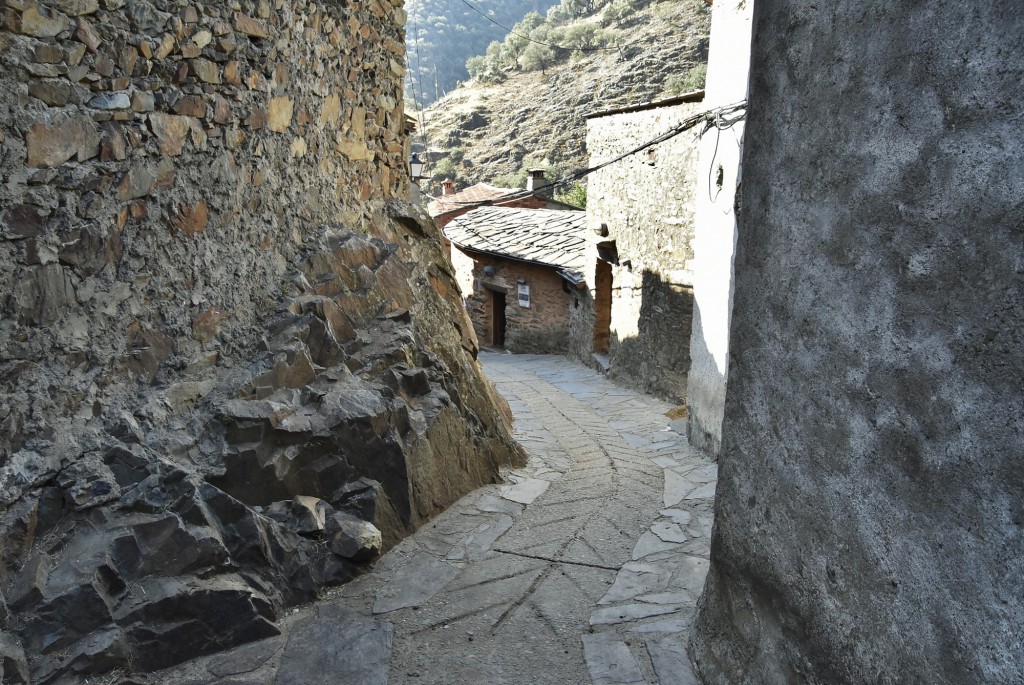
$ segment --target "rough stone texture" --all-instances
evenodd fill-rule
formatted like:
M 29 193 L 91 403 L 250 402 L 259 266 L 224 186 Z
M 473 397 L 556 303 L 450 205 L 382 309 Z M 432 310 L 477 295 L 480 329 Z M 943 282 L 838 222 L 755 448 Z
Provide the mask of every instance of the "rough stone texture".
M 773 65 L 754 73 L 744 159 L 743 207 L 737 257 L 731 369 L 726 405 L 712 564 L 692 652 L 705 683 L 1020 683 L 1024 665 L 1024 510 L 1024 473 L 1019 466 L 1024 447 L 1024 276 L 1024 218 L 1019 121 L 1024 93 L 1024 60 L 1019 48 L 1024 8 L 990 0 L 963 5 L 929 1 L 901 7 L 879 0 L 838 7 L 793 0 L 778 0 L 755 8 L 753 65 Z
M 698 144 L 699 156 L 696 173 L 700 190 L 696 195 L 693 278 L 693 312 L 690 345 L 690 365 L 686 386 L 688 439 L 691 445 L 716 457 L 721 447 L 721 431 L 729 369 L 729 343 L 733 288 L 733 264 L 737 230 L 736 208 L 740 204 L 741 158 L 745 123 L 742 111 L 725 117 L 703 133 Z M 712 5 L 711 40 L 704 104 L 707 109 L 726 107 L 746 100 L 750 66 L 750 41 L 754 0 L 718 0 Z
M 505 259 L 498 256 L 476 253 L 471 254 L 452 246 L 451 260 L 478 338 L 483 344 L 502 345 L 509 351 L 515 353 L 566 353 L 568 338 L 567 315 L 572 304 L 572 295 L 565 291 L 564 280 L 554 268 Z M 523 279 L 530 286 L 530 307 L 521 307 L 518 300 L 518 279 Z M 504 316 L 506 322 L 504 341 L 496 339 L 495 316 Z M 495 311 L 495 293 L 505 294 L 504 314 Z M 495 270 L 492 276 L 484 273 L 489 266 Z
M 588 181 L 588 237 L 586 282 L 589 291 L 576 298 L 570 311 L 570 353 L 591 366 L 594 352 L 606 355 L 610 378 L 675 402 L 685 397 L 687 372 L 690 364 L 688 344 L 692 311 L 692 273 L 695 194 L 704 186 L 696 175 L 696 153 L 692 133 L 684 133 L 641 153 L 626 158 L 591 175 Z M 587 142 L 591 167 L 612 160 L 678 125 L 703 109 L 699 97 L 622 112 L 596 115 L 588 119 Z M 611 283 L 606 283 L 597 273 L 599 259 L 611 266 Z M 607 298 L 598 291 L 602 286 L 610 288 L 610 310 L 598 311 Z M 597 329 L 607 332 L 607 343 L 594 341 Z
M 390 64 L 402 60 L 404 12 L 397 0 L 318 4 L 296 1 L 187 4 L 168 0 L 30 2 L 10 0 L 0 8 L 0 321 L 0 547 L 0 584 L 12 613 L 4 645 L 10 661 L 23 648 L 33 680 L 68 682 L 131 664 L 143 671 L 276 633 L 275 617 L 360 571 L 357 563 L 332 553 L 319 524 L 332 511 L 374 524 L 388 547 L 521 455 L 508 439 L 507 411 L 478 371 L 475 337 L 444 263 L 439 234 L 422 211 L 402 202 L 408 191 L 402 87 Z

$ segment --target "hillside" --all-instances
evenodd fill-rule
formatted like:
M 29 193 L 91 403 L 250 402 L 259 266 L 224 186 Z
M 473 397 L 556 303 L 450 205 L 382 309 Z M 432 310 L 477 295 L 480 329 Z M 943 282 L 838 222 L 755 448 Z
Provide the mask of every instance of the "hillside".
M 608 10 L 623 3 L 594 1 L 595 11 L 550 30 L 540 27 L 525 36 L 546 35 L 551 44 L 563 45 L 573 37 L 576 24 L 596 25 L 601 33 L 590 45 L 600 45 L 601 40 L 614 49 L 552 51 L 553 62 L 531 71 L 530 46 L 541 44 L 521 41 L 518 54 L 509 55 L 508 39 L 502 47 L 495 42 L 488 51 L 489 64 L 476 59 L 476 77 L 422 112 L 417 146 L 428 159 L 426 193 L 440 193 L 440 181 L 452 177 L 460 188 L 483 180 L 507 187 L 521 187 L 527 166 L 548 167 L 550 179 L 587 166 L 585 115 L 621 105 L 650 101 L 702 87 L 701 67 L 706 64 L 709 20 L 705 4 L 700 0 L 637 0 L 628 4 L 632 11 L 618 19 Z M 563 7 L 573 0 L 563 0 Z M 549 17 L 560 8 L 549 11 Z
M 484 53 L 489 43 L 502 40 L 507 32 L 497 24 L 510 27 L 517 23 L 529 12 L 545 13 L 549 7 L 558 4 L 558 0 L 469 0 L 470 4 L 455 0 L 407 0 L 405 8 L 408 15 L 406 40 L 409 67 L 405 84 L 407 101 L 428 105 L 455 88 L 459 82 L 469 80 L 466 63 L 471 57 Z

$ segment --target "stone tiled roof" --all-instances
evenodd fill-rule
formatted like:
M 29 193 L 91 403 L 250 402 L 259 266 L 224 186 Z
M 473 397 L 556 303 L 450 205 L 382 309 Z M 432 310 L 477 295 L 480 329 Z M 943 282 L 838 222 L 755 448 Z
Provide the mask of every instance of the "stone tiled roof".
M 586 212 L 578 211 L 497 207 L 480 207 L 450 222 L 444 229 L 445 236 L 456 246 L 556 267 L 577 278 L 581 277 L 585 263 L 585 238 Z
M 522 191 L 522 189 L 515 189 L 503 188 L 484 183 L 478 183 L 459 192 L 434 198 L 428 205 L 428 211 L 431 216 L 435 217 L 445 213 L 462 209 L 468 204 L 490 201 L 494 199 Z

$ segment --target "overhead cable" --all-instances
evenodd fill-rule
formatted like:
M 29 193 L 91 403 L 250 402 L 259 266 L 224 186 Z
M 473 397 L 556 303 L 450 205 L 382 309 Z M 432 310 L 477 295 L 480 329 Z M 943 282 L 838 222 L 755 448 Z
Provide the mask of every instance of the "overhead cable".
M 562 179 L 541 186 L 533 190 L 518 191 L 484 201 L 468 202 L 453 202 L 439 198 L 446 203 L 471 208 L 500 204 L 537 195 L 545 191 L 570 184 L 604 168 L 673 138 L 695 127 L 703 122 L 705 127 L 701 135 L 712 128 L 716 128 L 720 131 L 733 126 L 744 118 L 747 101 L 743 100 L 737 103 L 705 111 L 687 118 L 671 129 L 652 139 L 612 159 L 592 167 L 575 172 Z

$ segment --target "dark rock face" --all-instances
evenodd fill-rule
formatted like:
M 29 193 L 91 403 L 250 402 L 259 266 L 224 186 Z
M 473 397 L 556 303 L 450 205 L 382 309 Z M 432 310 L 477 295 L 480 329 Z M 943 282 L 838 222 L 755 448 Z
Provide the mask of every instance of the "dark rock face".
M 0 10 L 0 429 L 0 657 L 6 682 L 73 682 L 118 668 L 145 671 L 278 633 L 273 623 L 281 612 L 357 575 L 365 563 L 468 491 L 496 478 L 500 466 L 523 457 L 508 435 L 508 412 L 475 364 L 476 344 L 434 227 L 419 208 L 405 204 L 407 145 L 401 95 L 404 15 L 399 2 L 302 3 L 249 1 L 193 7 L 163 0 L 128 2 L 12 2 Z
M 1024 94 L 1024 62 L 1019 46 L 1024 24 L 1022 6 L 982 0 L 967 5 L 931 2 L 898 6 L 876 0 L 838 7 L 784 0 L 756 5 L 749 123 L 746 140 L 730 366 L 711 569 L 691 651 L 705 683 L 1020 683 L 1024 669 L 1024 515 L 1024 476 L 1019 459 L 1024 450 L 1024 217 L 1019 122 Z

